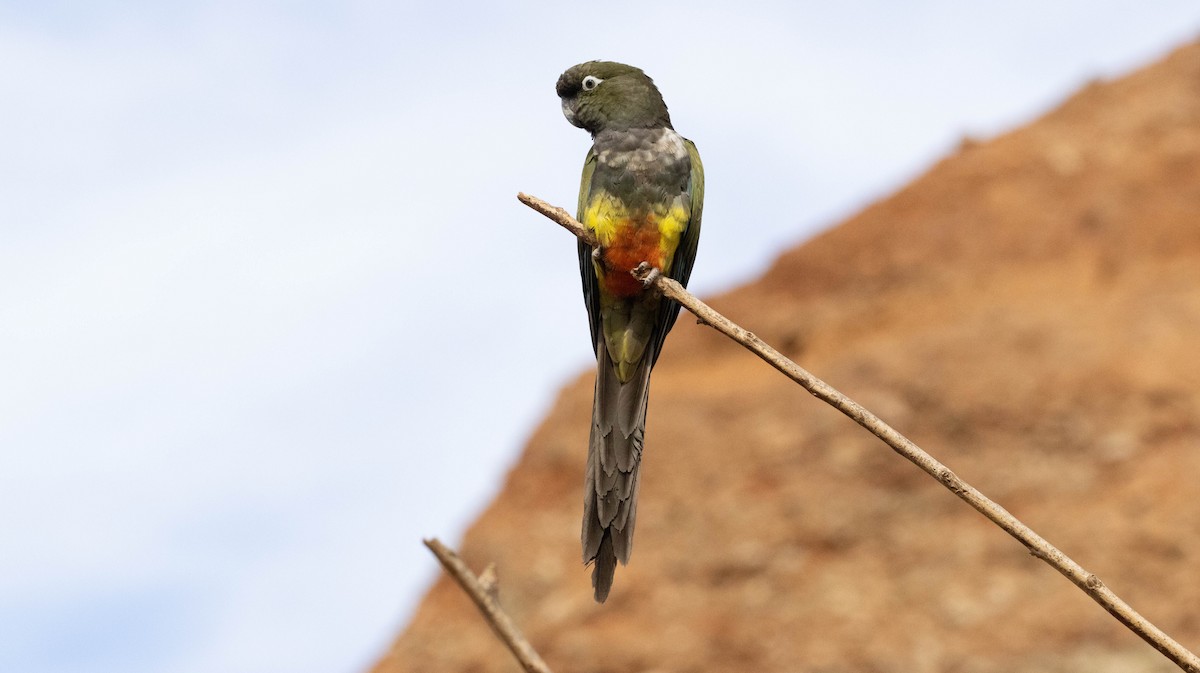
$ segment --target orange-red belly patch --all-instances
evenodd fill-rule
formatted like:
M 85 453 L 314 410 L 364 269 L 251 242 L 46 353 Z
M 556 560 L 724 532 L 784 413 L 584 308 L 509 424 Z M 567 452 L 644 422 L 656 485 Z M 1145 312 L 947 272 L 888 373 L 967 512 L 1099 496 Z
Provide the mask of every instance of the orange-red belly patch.
M 647 217 L 640 221 L 625 220 L 616 225 L 613 237 L 603 249 L 602 255 L 603 265 L 599 270 L 598 279 L 605 292 L 618 297 L 625 298 L 635 296 L 644 290 L 642 283 L 632 276 L 630 271 L 644 261 L 659 269 L 663 269 L 664 263 L 660 232 L 654 217 Z

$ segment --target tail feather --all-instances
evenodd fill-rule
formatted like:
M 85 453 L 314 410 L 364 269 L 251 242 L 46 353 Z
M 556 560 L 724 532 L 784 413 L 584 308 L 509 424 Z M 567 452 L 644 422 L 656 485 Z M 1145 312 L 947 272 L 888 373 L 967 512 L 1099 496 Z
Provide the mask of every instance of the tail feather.
M 598 349 L 598 364 L 589 451 L 585 480 L 585 499 L 582 539 L 583 561 L 594 564 L 592 578 L 596 601 L 604 602 L 611 588 L 617 562 L 627 563 L 632 550 L 632 542 L 636 519 L 636 504 L 649 384 L 651 358 L 645 358 L 629 380 L 623 383 L 618 378 L 605 348 Z
M 594 565 L 592 575 L 592 583 L 594 590 L 595 601 L 602 603 L 607 599 L 613 583 L 616 565 L 616 558 L 613 549 L 611 536 L 606 532 L 603 536 Z

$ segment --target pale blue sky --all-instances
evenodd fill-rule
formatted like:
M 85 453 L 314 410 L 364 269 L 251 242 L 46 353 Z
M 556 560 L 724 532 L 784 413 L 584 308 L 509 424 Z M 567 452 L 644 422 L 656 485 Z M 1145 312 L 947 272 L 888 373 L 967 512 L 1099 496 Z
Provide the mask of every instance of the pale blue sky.
M 558 72 L 579 61 L 601 58 L 634 62 L 656 77 L 680 131 L 697 142 L 708 168 L 707 220 L 692 286 L 709 293 L 753 277 L 778 251 L 910 179 L 967 133 L 987 136 L 1032 118 L 1091 77 L 1122 73 L 1197 35 L 1200 7 L 1184 2 L 838 3 L 642 3 L 0 2 L 0 400 L 0 670 L 28 673 L 352 672 L 365 668 L 392 638 L 437 570 L 418 540 L 434 534 L 452 542 L 487 499 L 560 385 L 588 367 L 588 341 L 572 240 L 513 199 L 522 190 L 570 206 L 588 137 L 562 120 L 553 86 Z

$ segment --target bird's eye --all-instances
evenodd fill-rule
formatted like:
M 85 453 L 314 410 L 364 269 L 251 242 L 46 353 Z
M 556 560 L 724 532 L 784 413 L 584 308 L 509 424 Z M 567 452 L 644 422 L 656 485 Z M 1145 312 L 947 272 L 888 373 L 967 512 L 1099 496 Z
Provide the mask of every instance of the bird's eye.
M 582 89 L 585 91 L 593 91 L 603 80 L 591 75 L 583 77 L 582 84 Z

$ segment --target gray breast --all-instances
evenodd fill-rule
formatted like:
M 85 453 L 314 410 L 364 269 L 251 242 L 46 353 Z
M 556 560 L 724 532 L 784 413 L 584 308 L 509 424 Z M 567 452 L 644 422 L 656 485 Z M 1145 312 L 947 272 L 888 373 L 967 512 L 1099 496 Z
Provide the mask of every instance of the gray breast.
M 671 128 L 633 129 L 603 131 L 595 137 L 594 148 L 598 163 L 592 184 L 614 194 L 630 205 L 642 203 L 661 203 L 672 200 L 686 190 L 690 169 L 690 159 L 683 138 Z

